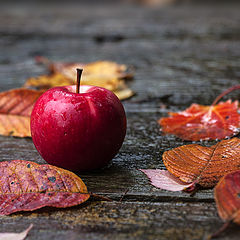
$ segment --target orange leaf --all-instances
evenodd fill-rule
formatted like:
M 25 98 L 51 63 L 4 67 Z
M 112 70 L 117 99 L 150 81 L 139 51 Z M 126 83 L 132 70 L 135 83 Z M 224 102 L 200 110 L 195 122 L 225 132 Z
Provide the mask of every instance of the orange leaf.
M 172 149 L 172 150 L 164 152 L 163 157 L 163 161 L 168 171 L 176 177 L 183 182 L 188 183 L 197 183 L 204 187 L 212 187 L 216 185 L 216 184 L 223 175 L 230 172 L 235 171 L 240 169 L 240 139 L 235 138 L 228 140 L 223 140 L 215 145 L 208 147 L 204 147 L 196 144 L 186 145 Z
M 215 200 L 216 202 L 219 215 L 224 221 L 233 221 L 238 224 L 240 224 L 240 170 L 234 172 L 232 172 L 224 176 L 219 182 L 215 188 L 214 191 Z
M 50 165 L 40 165 L 33 162 L 21 160 L 14 160 L 10 162 L 5 161 L 0 163 L 0 215 L 7 215 L 19 211 L 32 211 L 47 206 L 60 208 L 64 208 L 76 205 L 86 201 L 90 196 L 85 185 L 79 177 L 72 172 Z
M 42 93 L 42 92 L 34 90 L 26 89 L 16 89 L 0 93 L 0 134 L 7 136 L 12 135 L 10 136 L 27 137 L 31 137 L 30 126 L 30 117 L 33 106 L 35 102 Z
M 201 140 L 218 139 L 223 139 L 227 137 L 231 137 L 239 132 L 240 124 L 240 115 L 238 112 L 238 101 L 232 102 L 229 100 L 225 102 L 220 102 L 219 104 L 210 106 L 205 106 L 196 104 L 192 104 L 189 108 L 184 111 L 176 113 L 169 113 L 170 117 L 160 119 L 158 123 L 162 126 L 162 130 L 164 133 L 173 134 L 181 138 L 181 139 L 195 141 Z

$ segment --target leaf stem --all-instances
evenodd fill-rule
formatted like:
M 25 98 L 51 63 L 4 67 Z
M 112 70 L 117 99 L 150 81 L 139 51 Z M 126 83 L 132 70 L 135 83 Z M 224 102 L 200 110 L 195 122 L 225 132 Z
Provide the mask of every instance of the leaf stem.
M 123 199 L 128 192 L 129 190 L 130 189 L 126 189 L 126 190 L 120 199 L 119 202 L 122 202 Z
M 77 78 L 76 89 L 76 93 L 80 93 L 80 83 L 81 77 L 83 70 L 84 69 L 78 69 L 77 67 L 76 71 L 77 69 Z
M 240 89 L 240 85 L 236 85 L 228 89 L 223 92 L 218 96 L 216 97 L 212 104 L 212 106 L 217 104 L 222 97 L 235 90 Z
M 219 237 L 219 235 L 225 231 L 227 229 L 231 222 L 231 220 L 230 220 L 226 222 L 225 222 L 216 232 L 208 236 L 207 240 L 211 240 L 210 239 Z
M 89 192 L 90 196 L 97 198 L 104 201 L 111 201 L 113 200 L 107 197 L 101 196 L 97 194 L 95 194 L 91 192 Z

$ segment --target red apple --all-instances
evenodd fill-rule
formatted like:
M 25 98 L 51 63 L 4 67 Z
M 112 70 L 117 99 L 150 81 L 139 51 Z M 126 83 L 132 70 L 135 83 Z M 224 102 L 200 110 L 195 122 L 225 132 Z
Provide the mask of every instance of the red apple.
M 33 109 L 31 117 L 31 132 L 33 141 L 36 148 L 42 157 L 50 164 L 75 171 L 85 171 L 100 168 L 108 164 L 111 159 L 117 154 L 123 142 L 126 132 L 126 118 L 124 109 L 118 98 L 110 91 L 101 87 L 91 86 L 80 86 L 80 93 L 76 93 L 76 86 L 66 86 L 53 88 L 45 92 L 37 101 Z

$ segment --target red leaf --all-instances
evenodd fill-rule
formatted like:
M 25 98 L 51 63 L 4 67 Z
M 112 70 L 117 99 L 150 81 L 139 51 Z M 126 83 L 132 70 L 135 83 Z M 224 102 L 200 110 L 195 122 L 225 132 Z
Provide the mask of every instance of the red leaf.
M 234 172 L 232 172 L 224 176 L 219 182 L 215 188 L 214 191 L 215 200 L 216 202 L 219 215 L 224 221 L 233 221 L 238 224 L 240 224 L 240 170 Z
M 193 185 L 193 183 L 188 184 L 183 182 L 166 170 L 152 169 L 144 169 L 146 170 L 141 169 L 141 171 L 145 173 L 151 181 L 151 184 L 156 187 L 159 188 L 166 190 L 173 191 L 181 191 Z
M 229 100 L 225 102 L 221 102 L 217 105 L 205 106 L 196 104 L 192 104 L 189 108 L 184 111 L 176 113 L 169 113 L 170 117 L 160 119 L 158 123 L 162 126 L 162 130 L 164 133 L 173 134 L 179 137 L 184 140 L 189 140 L 193 141 L 215 139 L 223 139 L 227 137 L 231 137 L 239 132 L 240 124 L 240 114 L 238 114 L 238 101 L 232 102 Z
M 19 211 L 30 211 L 38 209 L 45 206 L 49 206 L 63 208 L 77 205 L 87 200 L 90 196 L 85 185 L 79 177 L 73 173 L 69 171 L 49 165 L 40 165 L 33 162 L 21 160 L 14 160 L 10 162 L 5 161 L 0 163 L 0 215 L 7 215 Z

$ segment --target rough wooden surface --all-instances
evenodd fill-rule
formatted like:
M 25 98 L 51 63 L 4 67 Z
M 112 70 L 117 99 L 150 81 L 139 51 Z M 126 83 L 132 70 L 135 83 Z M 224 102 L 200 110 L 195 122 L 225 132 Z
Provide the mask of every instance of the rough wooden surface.
M 33 222 L 34 226 L 27 239 L 41 240 L 70 239 L 197 239 L 206 239 L 207 235 L 217 230 L 222 223 L 217 214 L 212 190 L 201 190 L 193 197 L 181 192 L 174 193 L 161 190 L 152 187 L 144 174 L 137 169 L 144 168 L 164 168 L 161 158 L 163 151 L 192 142 L 183 142 L 173 136 L 162 136 L 156 121 L 160 117 L 165 116 L 169 110 L 181 110 L 195 102 L 209 105 L 221 91 L 239 82 L 240 72 L 240 18 L 238 5 L 224 6 L 172 6 L 164 8 L 153 8 L 126 5 L 90 6 L 86 4 L 69 3 L 63 6 L 58 3 L 39 6 L 26 3 L 19 5 L 3 5 L 0 9 L 0 91 L 20 87 L 28 77 L 45 73 L 45 69 L 34 62 L 34 55 L 44 55 L 52 60 L 88 62 L 105 59 L 134 66 L 136 70 L 135 80 L 129 84 L 138 95 L 124 102 L 128 120 L 128 129 L 126 139 L 120 152 L 106 169 L 92 173 L 80 174 L 90 191 L 113 198 L 116 202 L 105 202 L 94 199 L 80 206 L 62 210 L 45 208 L 32 213 L 20 213 L 5 217 L 0 217 L 0 232 L 9 231 L 19 232 Z M 44 163 L 33 145 L 31 139 L 21 139 L 10 137 L 0 137 L 0 160 L 24 159 Z M 239 239 L 240 231 L 238 226 L 232 225 L 219 239 Z M 117 202 L 128 188 L 128 191 L 121 203 Z M 234 98 L 238 98 L 240 93 L 230 95 Z M 207 145 L 215 143 L 204 142 L 202 144 Z

